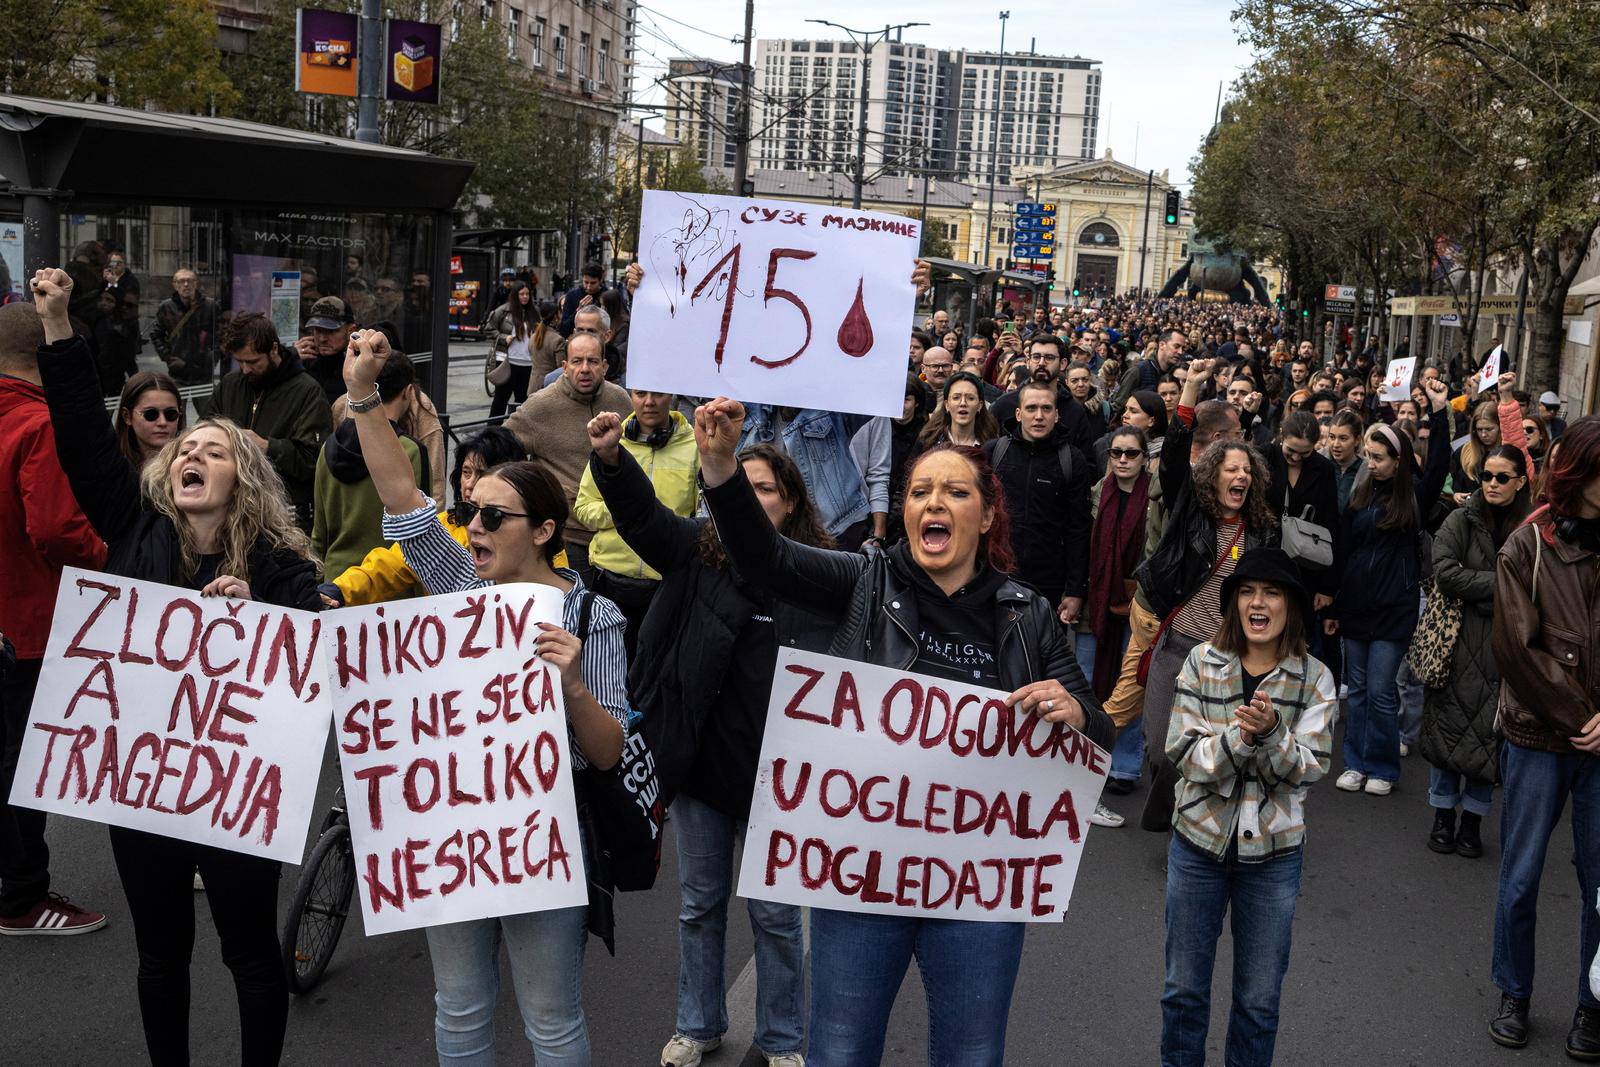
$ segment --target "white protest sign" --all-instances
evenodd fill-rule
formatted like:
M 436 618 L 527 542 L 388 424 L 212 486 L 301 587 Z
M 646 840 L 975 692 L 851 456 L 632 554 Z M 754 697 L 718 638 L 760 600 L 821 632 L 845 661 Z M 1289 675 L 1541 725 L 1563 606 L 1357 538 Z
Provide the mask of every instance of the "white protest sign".
M 317 614 L 222 598 L 202 598 L 196 591 L 68 568 L 61 578 L 48 646 L 9 803 L 289 862 L 299 862 L 313 808 L 331 711 Z
M 1411 384 L 1417 360 L 1414 356 L 1392 360 L 1388 367 L 1379 400 L 1397 402 L 1411 399 Z
M 745 897 L 841 910 L 987 921 L 1059 922 L 1064 918 L 1089 824 L 1109 767 L 1109 756 L 1080 733 L 1004 706 L 1005 693 L 784 647 L 778 654 L 738 890 Z
M 639 248 L 645 276 L 633 299 L 627 381 L 629 388 L 896 417 L 902 414 L 906 364 L 904 349 L 911 329 L 915 290 L 911 278 L 920 245 L 921 223 L 908 217 L 804 203 L 648 190 L 643 193 Z
M 588 902 L 560 677 L 534 652 L 539 622 L 562 623 L 562 594 L 547 585 L 512 584 L 336 612 L 328 617 L 325 638 L 334 703 L 333 719 L 346 796 L 365 932 L 369 935 L 480 918 L 575 906 Z
M 1498 346 L 1490 353 L 1476 379 L 1477 385 L 1475 392 L 1481 392 L 1495 386 L 1501 373 L 1501 364 L 1503 353 L 1503 346 Z

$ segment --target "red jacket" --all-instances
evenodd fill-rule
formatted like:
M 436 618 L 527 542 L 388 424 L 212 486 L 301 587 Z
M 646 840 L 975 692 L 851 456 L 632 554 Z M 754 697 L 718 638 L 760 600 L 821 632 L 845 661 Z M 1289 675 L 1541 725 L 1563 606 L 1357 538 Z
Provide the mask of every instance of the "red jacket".
M 21 379 L 0 375 L 0 562 L 0 628 L 14 643 L 19 660 L 41 659 L 45 654 L 61 570 L 66 565 L 98 570 L 106 559 L 106 548 L 80 510 L 57 457 L 51 423 L 42 388 Z

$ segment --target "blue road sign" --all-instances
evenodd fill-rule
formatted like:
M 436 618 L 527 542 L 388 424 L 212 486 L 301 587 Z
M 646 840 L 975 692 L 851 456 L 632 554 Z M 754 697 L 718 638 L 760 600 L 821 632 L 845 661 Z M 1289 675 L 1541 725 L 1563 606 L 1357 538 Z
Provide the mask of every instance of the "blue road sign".
M 1019 258 L 1052 257 L 1054 253 L 1054 243 L 1027 243 L 1025 244 L 1014 244 L 1013 249 L 1013 258 Z

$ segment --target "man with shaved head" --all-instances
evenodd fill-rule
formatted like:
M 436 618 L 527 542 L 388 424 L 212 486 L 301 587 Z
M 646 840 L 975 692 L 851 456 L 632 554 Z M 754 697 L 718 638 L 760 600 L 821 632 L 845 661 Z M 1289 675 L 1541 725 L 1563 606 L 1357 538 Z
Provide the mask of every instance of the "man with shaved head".
M 49 852 L 45 839 L 45 813 L 7 804 L 49 634 L 61 571 L 66 565 L 98 570 L 105 561 L 105 547 L 80 511 L 56 454 L 54 436 L 39 373 L 37 353 L 45 338 L 39 315 L 28 302 L 0 305 L 0 631 L 14 648 L 16 663 L 7 671 L 0 654 L 0 935 L 65 934 L 86 932 L 104 926 L 105 917 L 77 906 L 50 891 Z
M 954 370 L 954 356 L 949 350 L 941 346 L 930 347 L 924 354 L 922 362 L 922 378 L 933 392 L 937 401 Z

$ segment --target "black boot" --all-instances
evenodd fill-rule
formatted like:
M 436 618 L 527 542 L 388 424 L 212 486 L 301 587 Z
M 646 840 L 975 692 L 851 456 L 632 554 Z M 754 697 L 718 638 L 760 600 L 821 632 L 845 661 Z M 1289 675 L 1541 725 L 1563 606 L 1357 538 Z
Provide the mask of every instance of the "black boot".
M 1566 1049 L 1568 1056 L 1576 1060 L 1591 1062 L 1600 1061 L 1600 1008 L 1579 1007 L 1575 1013 L 1572 1028 L 1567 1038 Z
M 1456 812 L 1449 808 L 1437 808 L 1432 829 L 1428 839 L 1428 848 L 1436 853 L 1447 854 L 1457 851 L 1456 824 Z
M 1527 1045 L 1529 1033 L 1529 1000 L 1502 994 L 1501 1008 L 1496 1018 L 1492 1020 L 1489 1029 L 1491 1037 L 1495 1042 L 1503 1046 L 1513 1048 L 1521 1048 Z
M 1455 841 L 1455 850 L 1458 855 L 1467 858 L 1477 858 L 1482 856 L 1484 851 L 1480 835 L 1482 818 L 1474 813 L 1463 811 L 1461 815 L 1460 828 Z

